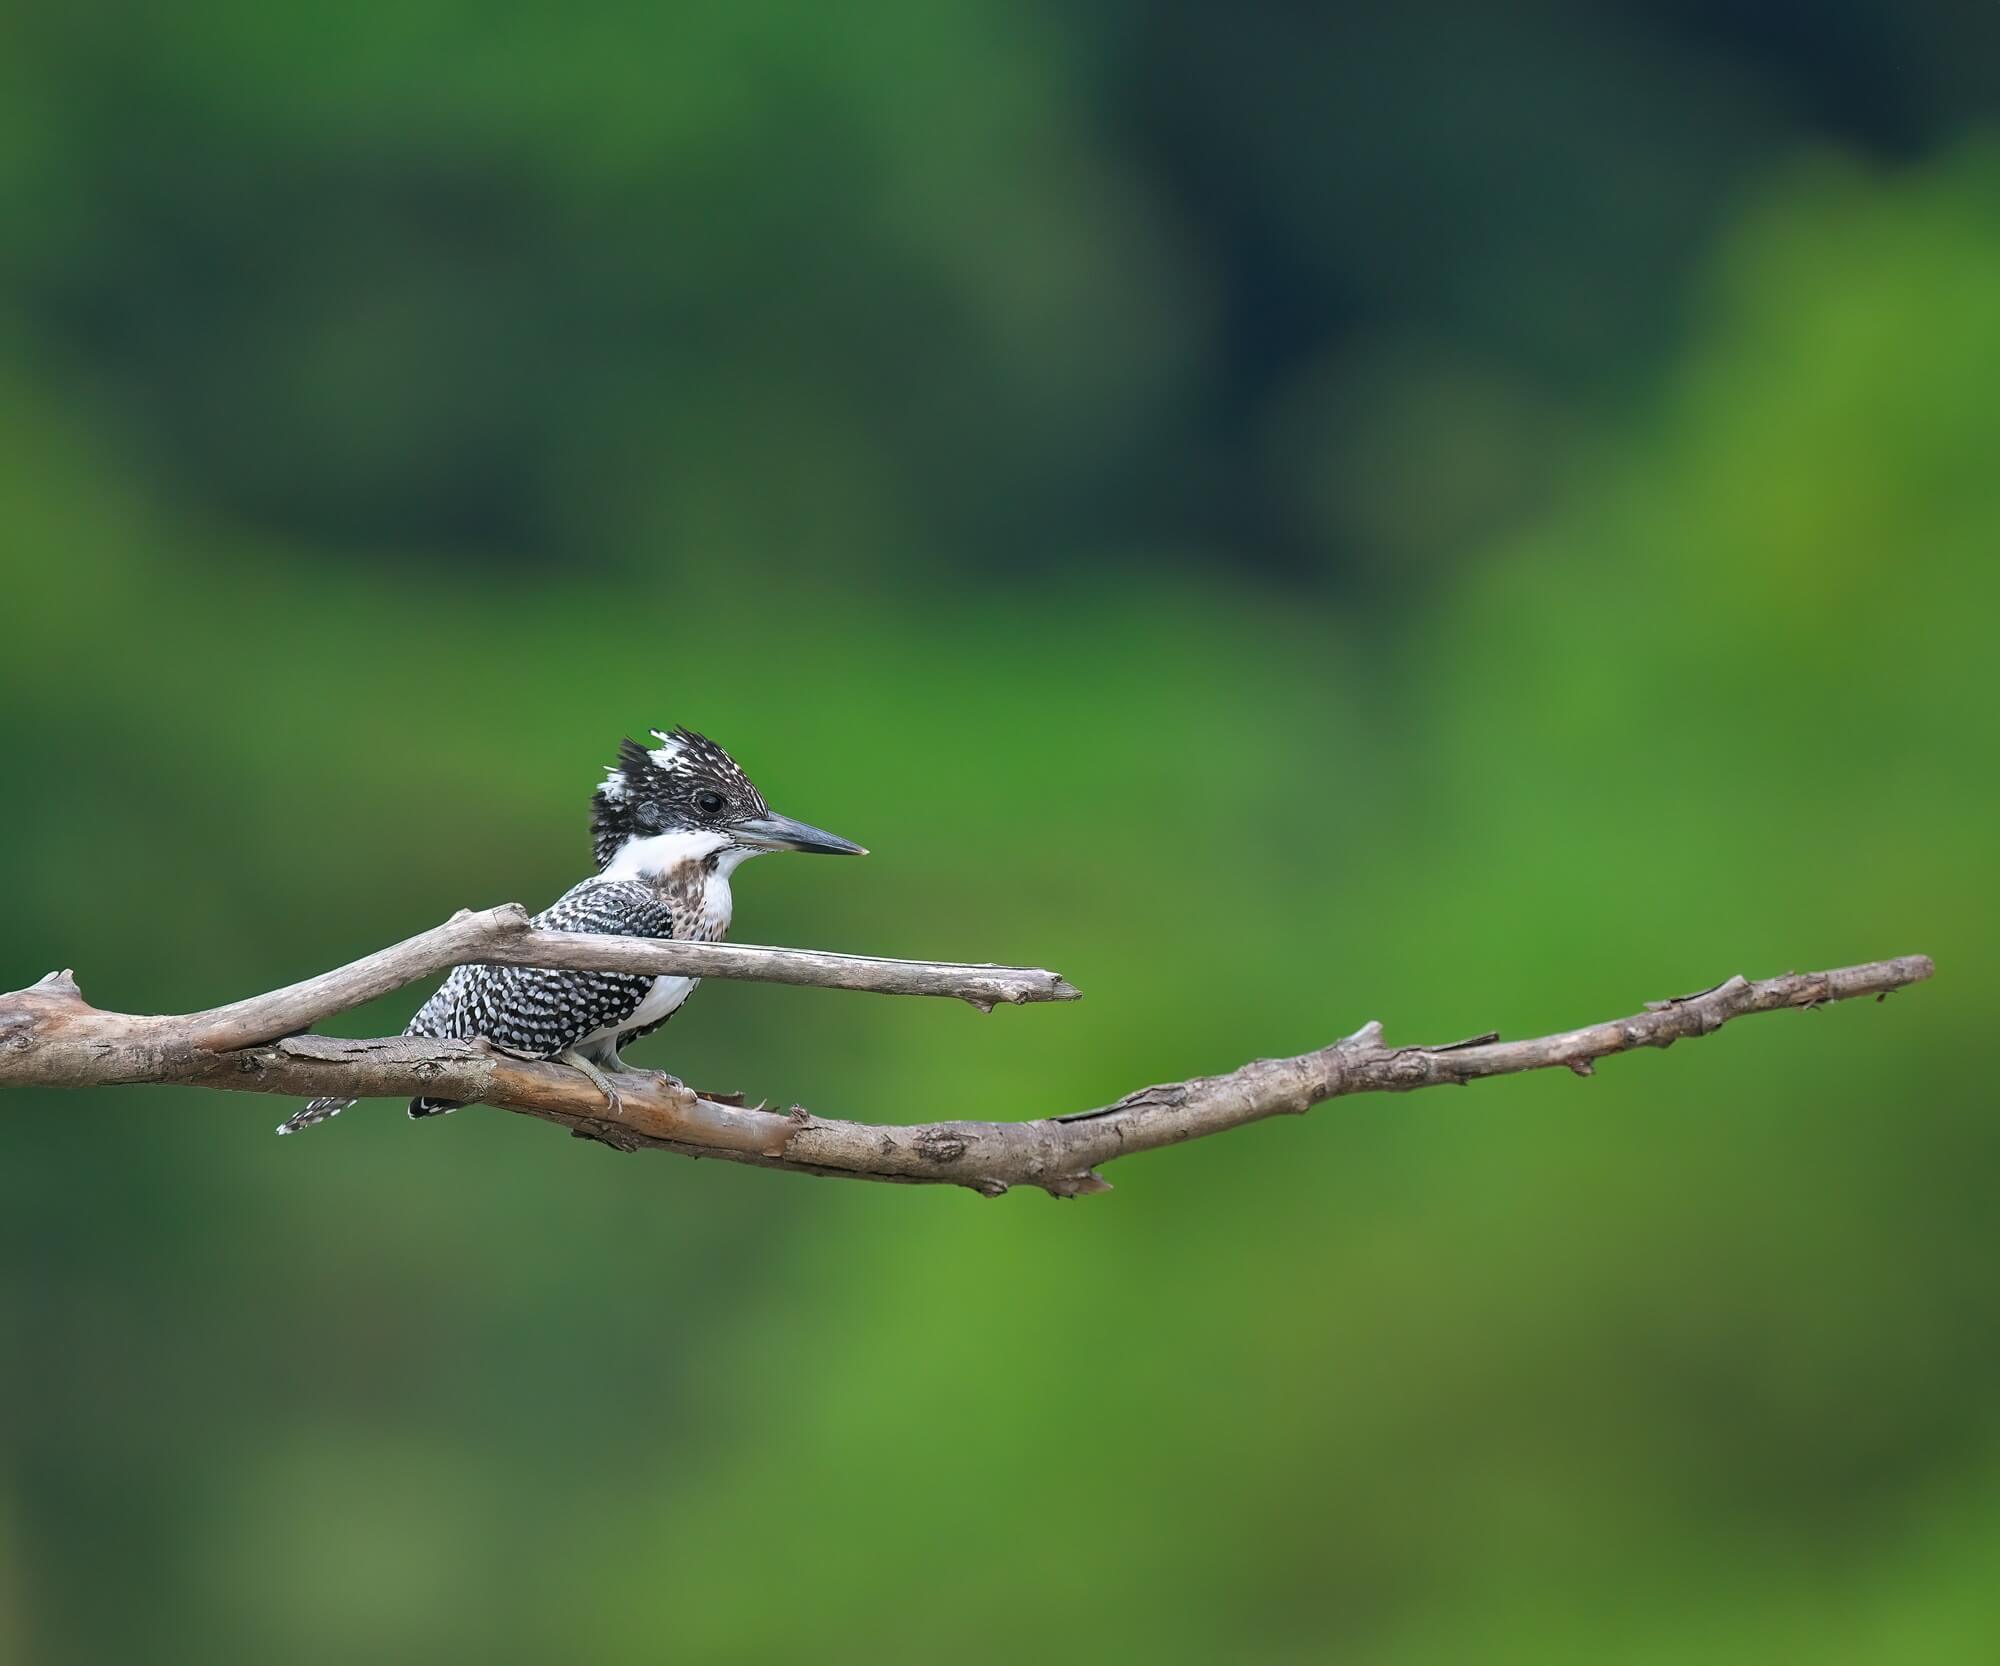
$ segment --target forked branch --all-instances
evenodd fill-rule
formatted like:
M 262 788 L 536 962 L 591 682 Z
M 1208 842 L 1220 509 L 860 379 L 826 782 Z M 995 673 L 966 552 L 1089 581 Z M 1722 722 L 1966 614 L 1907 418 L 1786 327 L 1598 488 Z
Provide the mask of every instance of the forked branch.
M 1442 1046 L 1389 1047 L 1375 1022 L 1334 1044 L 1295 1057 L 1254 1061 L 1226 1074 L 1142 1089 L 1103 1108 L 1027 1121 L 873 1125 L 744 1106 L 694 1092 L 672 1078 L 637 1072 L 614 1078 L 623 1103 L 614 1116 L 595 1087 L 568 1066 L 513 1058 L 483 1045 L 410 1038 L 351 1040 L 303 1033 L 310 1025 L 457 963 L 490 963 L 756 979 L 888 993 L 954 996 L 977 1005 L 1075 999 L 1077 991 L 1052 971 L 874 959 L 808 951 L 545 932 L 512 906 L 459 916 L 430 932 L 308 981 L 203 1013 L 166 1017 L 123 1015 L 89 1007 L 67 971 L 0 999 L 0 1087 L 168 1083 L 303 1097 L 436 1097 L 490 1104 L 540 1117 L 622 1150 L 653 1148 L 834 1177 L 965 1186 L 991 1196 L 1022 1185 L 1069 1197 L 1107 1188 L 1096 1168 L 1111 1159 L 1212 1134 L 1352 1093 L 1401 1091 L 1558 1066 L 1587 1077 L 1598 1058 L 1711 1033 L 1736 1016 L 1887 994 L 1933 975 L 1925 955 L 1753 981 L 1737 976 L 1701 993 L 1650 1003 L 1641 1014 L 1512 1043 L 1491 1035 Z

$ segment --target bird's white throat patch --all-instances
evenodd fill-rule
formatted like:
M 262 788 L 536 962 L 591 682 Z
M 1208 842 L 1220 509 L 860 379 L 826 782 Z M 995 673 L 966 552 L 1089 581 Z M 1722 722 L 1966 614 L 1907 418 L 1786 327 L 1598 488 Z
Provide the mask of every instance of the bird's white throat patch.
M 681 830 L 629 841 L 618 850 L 602 872 L 601 879 L 662 885 L 680 899 L 675 906 L 688 908 L 690 917 L 675 922 L 674 933 L 716 942 L 727 936 L 733 913 L 731 874 L 747 858 L 760 852 L 735 845 L 725 834 L 711 830 Z
M 714 860 L 711 882 L 719 879 L 726 890 L 728 878 L 743 861 L 764 852 L 736 845 L 724 832 L 704 829 L 670 831 L 649 837 L 629 840 L 620 847 L 603 870 L 602 877 L 608 880 L 655 880 L 686 864 Z

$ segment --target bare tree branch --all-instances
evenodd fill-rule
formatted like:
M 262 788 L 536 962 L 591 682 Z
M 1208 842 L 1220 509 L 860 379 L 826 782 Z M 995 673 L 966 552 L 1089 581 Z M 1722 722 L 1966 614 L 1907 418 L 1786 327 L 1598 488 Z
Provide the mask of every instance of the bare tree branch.
M 31 988 L 0 996 L 0 1085 L 63 1087 L 155 1083 L 310 1097 L 441 1097 L 529 1113 L 625 1151 L 646 1147 L 847 1179 L 962 1185 L 994 1197 L 1017 1185 L 1070 1197 L 1108 1188 L 1096 1167 L 1116 1157 L 1190 1140 L 1357 1092 L 1395 1092 L 1559 1066 L 1588 1077 L 1597 1058 L 1711 1033 L 1736 1016 L 1885 994 L 1931 977 L 1934 964 L 1924 955 L 1750 982 L 1739 975 L 1701 993 L 1650 1003 L 1643 1014 L 1513 1043 L 1488 1035 L 1449 1045 L 1389 1047 L 1375 1022 L 1327 1047 L 1295 1057 L 1254 1061 L 1224 1075 L 1146 1088 L 1099 1109 L 1023 1122 L 940 1122 L 911 1126 L 864 1124 L 750 1107 L 698 1094 L 669 1076 L 634 1072 L 615 1078 L 623 1106 L 615 1117 L 592 1084 L 568 1066 L 513 1058 L 487 1046 L 404 1037 L 358 1041 L 298 1033 L 313 1023 L 455 964 L 479 962 L 745 978 L 891 993 L 956 996 L 976 1004 L 1076 999 L 1077 991 L 1054 973 L 1036 969 L 874 959 L 808 951 L 543 932 L 529 926 L 525 912 L 512 905 L 458 916 L 429 932 L 313 979 L 231 1005 L 181 1017 L 104 1013 L 86 1004 L 70 972 L 52 973 Z
M 536 929 L 520 905 L 508 904 L 478 912 L 463 910 L 442 925 L 345 966 L 291 986 L 181 1019 L 197 1048 L 219 1052 L 285 1036 L 457 964 L 479 963 L 712 977 L 809 985 L 879 993 L 955 997 L 987 1011 L 995 1004 L 1077 999 L 1080 993 L 1057 974 L 1040 969 L 872 958 L 804 950 L 569 933 Z

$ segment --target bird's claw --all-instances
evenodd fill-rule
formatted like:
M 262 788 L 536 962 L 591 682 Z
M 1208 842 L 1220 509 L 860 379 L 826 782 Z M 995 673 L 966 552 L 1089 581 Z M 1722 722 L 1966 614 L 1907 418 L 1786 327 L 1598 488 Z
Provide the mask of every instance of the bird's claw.
M 568 1065 L 586 1078 L 604 1097 L 607 1114 L 613 1118 L 623 1118 L 623 1100 L 618 1091 L 602 1070 L 578 1052 L 573 1050 L 560 1055 L 558 1061 Z

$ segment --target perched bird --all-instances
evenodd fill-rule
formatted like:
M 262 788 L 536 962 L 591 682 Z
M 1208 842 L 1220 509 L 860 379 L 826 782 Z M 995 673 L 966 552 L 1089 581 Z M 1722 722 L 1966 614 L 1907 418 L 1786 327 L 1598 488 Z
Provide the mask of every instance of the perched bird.
M 670 733 L 651 731 L 658 745 L 650 749 L 628 738 L 592 800 L 592 837 L 600 874 L 575 886 L 533 921 L 538 928 L 713 942 L 726 937 L 732 914 L 731 876 L 749 858 L 775 849 L 861 856 L 863 847 L 773 811 L 733 758 L 713 741 L 682 727 Z M 590 1079 L 615 1111 L 620 1100 L 603 1072 L 621 1070 L 620 1048 L 658 1027 L 684 1003 L 699 978 L 470 964 L 456 968 L 407 1025 L 406 1035 L 459 1040 L 482 1038 L 508 1053 L 569 1064 Z M 313 1101 L 277 1128 L 282 1135 L 323 1122 L 355 1101 L 323 1097 Z M 457 1109 L 460 1102 L 417 1097 L 408 1106 L 413 1119 Z

